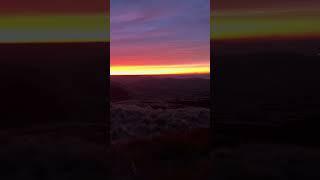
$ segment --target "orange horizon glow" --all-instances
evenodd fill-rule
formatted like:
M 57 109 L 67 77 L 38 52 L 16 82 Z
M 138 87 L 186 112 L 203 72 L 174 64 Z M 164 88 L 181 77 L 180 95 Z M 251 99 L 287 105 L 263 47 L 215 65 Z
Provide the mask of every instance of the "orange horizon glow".
M 111 5 L 110 14 L 110 38 L 110 75 L 187 75 L 208 74 L 210 70 L 210 14 L 209 1 L 203 1 L 199 3 L 198 0 L 188 0 L 188 2 L 172 0 L 155 1 L 151 3 L 147 0 L 142 0 L 137 4 L 131 0 L 115 1 L 110 1 Z
M 192 65 L 151 65 L 141 66 L 143 65 L 137 66 L 131 66 L 133 65 L 127 66 L 111 66 L 110 69 L 110 74 L 113 75 L 173 75 L 194 74 L 209 74 L 210 72 L 210 65 L 208 64 L 196 64 Z

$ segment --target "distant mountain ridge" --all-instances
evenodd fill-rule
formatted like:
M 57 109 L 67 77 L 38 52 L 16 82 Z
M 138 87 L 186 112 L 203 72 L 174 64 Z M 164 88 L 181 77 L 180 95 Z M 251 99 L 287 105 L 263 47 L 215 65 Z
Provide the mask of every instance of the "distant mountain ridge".
M 117 101 L 125 100 L 129 100 L 130 99 L 130 95 L 129 93 L 124 86 L 123 86 L 119 83 L 112 81 L 111 80 L 110 87 L 110 98 L 112 102 Z
M 181 79 L 173 78 L 166 78 L 168 77 L 161 78 L 157 78 L 145 76 L 146 77 L 125 77 L 121 79 L 111 81 L 111 84 L 118 85 L 122 85 L 122 88 L 126 88 L 130 92 L 136 97 L 155 97 L 153 98 L 165 97 L 163 98 L 173 97 L 192 96 L 192 94 L 201 94 L 208 97 L 210 93 L 210 79 L 198 78 L 192 78 L 194 77 L 186 78 L 179 78 Z

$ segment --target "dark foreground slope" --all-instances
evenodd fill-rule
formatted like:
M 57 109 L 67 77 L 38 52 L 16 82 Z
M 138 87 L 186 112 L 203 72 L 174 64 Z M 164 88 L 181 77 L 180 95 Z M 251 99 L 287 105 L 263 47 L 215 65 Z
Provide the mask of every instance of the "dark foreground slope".
M 119 142 L 107 148 L 104 145 L 88 141 L 82 138 L 69 135 L 57 136 L 52 136 L 52 133 L 58 133 L 52 127 L 51 131 L 27 133 L 23 132 L 14 136 L 11 135 L 10 141 L 5 146 L 1 146 L 0 155 L 0 166 L 1 170 L 0 175 L 1 179 L 86 179 L 113 179 L 117 180 L 128 179 L 194 179 L 205 178 L 209 176 L 210 170 L 208 142 L 208 129 L 199 129 L 180 134 L 168 133 L 162 136 L 151 138 L 144 138 L 132 140 L 129 142 Z M 89 131 L 82 131 L 83 134 Z
M 35 128 L 26 130 L 1 132 L 0 170 L 0 179 L 59 179 L 63 180 L 72 179 L 107 179 L 110 175 L 110 161 L 107 160 L 106 145 L 101 143 L 101 140 L 97 142 L 97 137 L 104 135 L 104 134 L 93 128 L 73 126 L 74 127 L 42 127 L 38 129 Z
M 167 133 L 161 136 L 150 138 L 142 138 L 130 141 L 131 142 L 118 142 L 111 147 L 110 155 L 110 160 L 114 162 L 111 171 L 112 179 L 152 179 L 157 180 L 170 179 L 206 179 L 210 177 L 211 166 L 209 156 L 210 153 L 209 148 L 208 129 L 195 129 L 190 131 L 182 133 Z
M 201 179 L 236 179 L 240 178 L 251 179 L 259 179 L 263 178 L 274 179 L 307 179 L 311 178 L 318 179 L 320 176 L 317 168 L 319 164 L 320 157 L 319 148 L 313 148 L 296 145 L 290 145 L 266 143 L 247 143 L 239 145 L 229 146 L 217 146 L 210 150 L 209 146 L 208 129 L 196 129 L 182 134 L 168 133 L 159 137 L 136 139 L 129 142 L 119 142 L 108 148 L 88 143 L 84 146 L 75 137 L 72 142 L 69 137 L 63 137 L 64 141 L 57 139 L 58 143 L 50 137 L 50 142 L 46 140 L 46 136 L 39 137 L 39 135 L 31 136 L 16 137 L 10 141 L 10 145 L 1 148 L 0 155 L 1 179 L 8 179 L 100 179 L 126 180 L 143 179 L 167 180 L 184 179 L 194 180 Z

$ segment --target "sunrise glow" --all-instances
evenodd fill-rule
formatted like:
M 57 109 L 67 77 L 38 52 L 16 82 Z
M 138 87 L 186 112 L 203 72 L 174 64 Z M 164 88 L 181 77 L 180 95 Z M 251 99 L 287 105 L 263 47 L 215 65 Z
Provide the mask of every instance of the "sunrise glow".
M 205 64 L 203 65 L 170 65 L 164 66 L 166 65 L 150 66 L 111 66 L 111 75 L 159 75 L 180 74 L 206 74 L 210 73 L 210 69 L 209 65 Z
M 111 75 L 157 75 L 180 74 L 201 74 L 210 72 L 210 10 L 209 1 L 205 0 L 191 0 L 187 1 L 173 0 L 167 0 L 155 1 L 143 0 L 138 3 L 131 0 L 126 0 L 120 1 L 116 0 L 112 0 L 110 12 L 110 33 L 111 37 L 110 46 L 110 53 Z

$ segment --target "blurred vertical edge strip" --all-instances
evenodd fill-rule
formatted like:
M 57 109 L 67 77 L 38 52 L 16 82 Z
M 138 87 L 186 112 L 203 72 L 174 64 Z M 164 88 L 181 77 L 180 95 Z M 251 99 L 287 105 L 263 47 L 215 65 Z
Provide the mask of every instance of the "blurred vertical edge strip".
M 91 16 L 95 21 L 81 21 L 82 16 L 72 12 L 79 8 L 79 4 L 86 4 L 79 11 L 90 7 L 93 1 L 83 0 L 75 1 L 71 0 L 53 1 L 47 1 L 29 0 L 36 3 L 23 2 L 13 3 L 9 0 L 5 0 L 0 6 L 0 19 L 13 19 L 21 17 L 26 24 L 0 24 L 0 118 L 1 122 L 0 129 L 0 144 L 1 148 L 0 159 L 0 166 L 4 168 L 0 173 L 0 179 L 20 179 L 23 175 L 24 179 L 45 179 L 49 178 L 58 179 L 107 179 L 107 162 L 104 158 L 106 147 L 110 142 L 108 113 L 109 107 L 109 85 L 110 44 L 105 35 L 109 36 L 109 0 L 94 0 L 99 11 L 91 14 L 99 13 L 99 16 Z M 60 22 L 61 18 L 47 20 L 46 13 L 52 13 L 55 18 L 64 14 L 57 10 L 61 7 L 70 16 L 74 17 L 80 21 Z M 13 33 L 18 34 L 24 34 L 25 27 L 30 27 L 30 32 L 37 31 L 30 36 L 14 36 L 2 34 L 3 27 L 10 27 L 18 26 Z M 100 39 L 88 42 L 82 33 L 85 30 L 91 36 L 99 35 Z M 54 31 L 48 31 L 52 28 L 64 31 L 61 25 L 71 27 L 66 34 L 60 34 Z M 36 19 L 30 24 L 28 20 L 33 20 L 28 13 Z M 27 8 L 20 5 L 25 3 L 30 4 Z M 58 9 L 51 10 L 51 3 Z M 15 9 L 14 13 L 10 12 L 10 8 Z M 2 11 L 8 3 L 8 9 Z M 66 8 L 63 3 L 70 3 Z M 72 35 L 80 37 L 75 40 Z M 45 9 L 41 8 L 39 4 L 44 5 Z M 12 14 L 1 14 L 6 11 Z M 45 27 L 41 22 L 47 22 Z M 95 31 L 89 31 L 93 26 Z M 40 18 L 45 19 L 39 23 Z M 46 12 L 49 8 L 52 12 Z
M 26 37 L 28 41 L 14 36 L 5 36 L 9 41 L 1 41 L 4 35 L 0 33 L 0 49 L 1 58 L 0 73 L 1 91 L 0 95 L 1 103 L 1 109 L 0 118 L 2 122 L 0 129 L 12 133 L 1 138 L 7 141 L 18 134 L 22 134 L 40 130 L 42 134 L 35 137 L 41 139 L 45 134 L 53 138 L 59 137 L 49 132 L 56 128 L 65 138 L 69 136 L 81 136 L 81 138 L 87 138 L 91 141 L 97 141 L 104 144 L 109 143 L 109 137 L 107 116 L 109 108 L 108 102 L 108 81 L 110 58 L 109 33 L 109 0 L 98 1 L 97 6 L 103 6 L 104 11 L 93 12 L 89 19 L 93 19 L 95 23 L 88 21 L 81 22 L 82 15 L 75 14 L 70 10 L 67 15 L 78 22 L 59 22 L 66 15 L 59 11 L 49 15 L 45 10 L 33 14 L 31 7 L 23 10 L 28 12 L 17 11 L 16 13 L 0 14 L 0 19 L 18 19 L 22 16 L 24 24 L 4 24 L 0 25 L 2 27 L 16 28 L 15 32 L 24 33 L 23 27 L 31 31 L 35 28 L 39 33 L 35 33 L 31 36 Z M 76 42 L 70 34 L 48 33 L 43 32 L 51 28 L 63 30 L 64 26 L 68 26 L 68 30 L 72 30 L 71 34 L 81 37 L 84 35 L 79 32 L 95 29 L 87 32 L 91 36 L 99 35 L 100 39 L 91 41 L 81 38 Z M 94 129 L 93 133 L 85 132 L 79 129 Z M 43 36 L 42 32 L 46 34 L 45 38 L 38 39 Z M 47 22 L 45 27 L 41 22 Z M 45 19 L 50 16 L 55 18 Z M 69 131 L 59 131 L 63 129 Z M 99 16 L 95 16 L 98 12 Z
M 111 114 L 110 109 L 111 107 L 110 102 L 111 104 L 110 85 L 110 0 L 106 0 L 106 9 L 107 7 L 106 13 L 107 31 L 107 36 L 108 38 L 106 50 L 107 50 L 107 64 L 106 68 L 107 78 L 107 98 L 106 96 L 107 102 L 107 111 L 106 128 L 106 138 L 107 146 L 110 146 L 111 142 L 111 122 L 110 124 Z
M 210 0 L 210 39 L 210 102 L 211 106 L 210 111 L 210 134 L 209 132 L 210 137 L 209 138 L 211 146 L 209 147 L 213 148 L 214 138 L 214 87 L 215 73 L 214 58 L 213 51 L 214 51 L 212 34 L 213 32 L 213 9 L 214 5 L 213 4 L 213 0 Z

